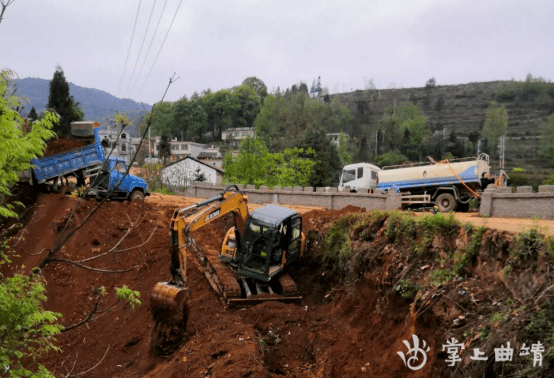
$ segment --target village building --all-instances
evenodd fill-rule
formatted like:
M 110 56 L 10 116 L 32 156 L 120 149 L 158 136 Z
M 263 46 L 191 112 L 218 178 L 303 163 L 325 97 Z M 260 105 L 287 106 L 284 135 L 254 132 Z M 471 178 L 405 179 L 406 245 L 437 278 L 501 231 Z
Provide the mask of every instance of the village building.
M 326 135 L 329 140 L 330 138 L 331 143 L 332 143 L 338 147 L 339 145 L 339 143 L 340 133 L 327 133 Z M 343 133 L 345 136 L 347 141 L 350 138 L 348 133 Z
M 195 181 L 202 181 L 217 184 L 222 182 L 224 170 L 222 169 L 211 165 L 192 157 L 187 157 L 171 164 L 161 170 L 162 182 L 168 186 L 177 188 L 190 186 Z
M 106 155 L 111 154 L 112 157 L 118 157 L 124 159 L 127 164 L 129 164 L 135 155 L 140 143 L 141 139 L 140 137 L 134 137 L 124 130 L 122 131 L 115 128 L 113 129 L 102 129 L 97 131 L 105 151 Z M 141 150 L 147 155 L 147 140 L 141 144 Z
M 255 132 L 254 128 L 248 128 L 244 127 L 242 128 L 230 128 L 226 130 L 222 131 L 222 135 L 221 137 L 223 142 L 232 145 L 236 145 L 240 144 L 240 140 L 255 136 Z

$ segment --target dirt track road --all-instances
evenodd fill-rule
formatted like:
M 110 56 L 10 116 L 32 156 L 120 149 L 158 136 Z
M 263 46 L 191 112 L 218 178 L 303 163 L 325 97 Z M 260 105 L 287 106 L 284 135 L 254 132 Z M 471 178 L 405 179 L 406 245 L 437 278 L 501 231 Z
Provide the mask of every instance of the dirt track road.
M 488 227 L 515 233 L 528 230 L 534 226 L 538 226 L 541 232 L 548 235 L 554 235 L 554 220 L 541 220 L 510 218 L 481 218 L 478 213 L 456 213 L 455 216 L 463 223 L 471 222 L 477 227 L 485 225 Z M 189 206 L 204 199 L 198 198 L 165 195 L 154 193 L 146 200 L 150 203 L 167 206 L 168 204 L 176 208 Z M 301 214 L 319 208 L 303 206 L 286 206 L 296 210 Z M 251 211 L 262 205 L 253 204 L 248 205 Z M 431 213 L 415 213 L 418 217 L 431 215 Z

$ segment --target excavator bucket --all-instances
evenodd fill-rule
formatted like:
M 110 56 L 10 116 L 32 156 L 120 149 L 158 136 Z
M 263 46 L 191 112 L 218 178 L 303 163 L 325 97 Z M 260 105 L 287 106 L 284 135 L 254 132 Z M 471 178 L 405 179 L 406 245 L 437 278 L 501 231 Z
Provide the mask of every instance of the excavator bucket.
M 186 328 L 188 313 L 187 305 L 188 291 L 186 288 L 180 287 L 165 282 L 161 282 L 156 284 L 151 295 L 151 310 L 156 322 L 164 323 L 168 325 Z
M 188 301 L 188 291 L 186 288 L 177 286 L 166 282 L 156 283 L 151 295 L 151 309 L 155 322 L 152 334 L 151 346 L 154 353 L 160 355 L 170 355 L 176 350 L 182 342 L 186 333 L 186 329 L 188 314 L 187 299 Z

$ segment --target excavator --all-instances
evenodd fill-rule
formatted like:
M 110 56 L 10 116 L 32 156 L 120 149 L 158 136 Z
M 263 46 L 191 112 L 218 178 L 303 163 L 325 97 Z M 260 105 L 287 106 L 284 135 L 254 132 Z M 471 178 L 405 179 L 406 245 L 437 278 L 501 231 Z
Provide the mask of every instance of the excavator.
M 188 254 L 190 250 L 194 249 L 207 278 L 213 288 L 228 305 L 247 305 L 269 300 L 289 302 L 298 301 L 301 297 L 293 280 L 285 271 L 288 266 L 296 261 L 303 252 L 305 243 L 301 216 L 294 210 L 274 205 L 263 206 L 249 214 L 248 207 L 248 197 L 234 185 L 228 185 L 220 194 L 183 209 L 176 209 L 171 220 L 170 228 L 171 242 L 170 249 L 171 259 L 170 272 L 172 277 L 170 281 L 156 283 L 151 296 L 151 308 L 157 327 L 163 327 L 167 329 L 186 328 L 188 313 L 187 301 L 188 295 L 186 275 Z M 200 252 L 196 249 L 194 240 L 190 233 L 227 214 L 232 214 L 235 224 L 225 234 L 219 253 Z

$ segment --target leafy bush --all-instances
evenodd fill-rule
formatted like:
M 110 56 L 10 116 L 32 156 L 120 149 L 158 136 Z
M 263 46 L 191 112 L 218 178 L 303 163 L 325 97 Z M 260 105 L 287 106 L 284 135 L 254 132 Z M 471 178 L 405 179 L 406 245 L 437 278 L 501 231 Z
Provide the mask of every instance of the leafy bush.
M 482 226 L 481 225 L 476 231 L 471 233 L 470 241 L 467 246 L 459 261 L 454 265 L 454 271 L 459 275 L 461 274 L 465 266 L 471 261 L 478 255 L 482 239 L 487 227 Z M 471 231 L 473 231 L 473 227 L 471 227 Z M 467 230 L 469 235 L 470 234 L 469 230 Z
M 544 237 L 540 233 L 537 226 L 533 226 L 530 230 L 520 232 L 516 237 L 516 250 L 512 252 L 516 257 L 525 260 L 529 259 L 536 260 L 538 256 L 538 251 L 540 247 L 545 243 L 543 241 Z

